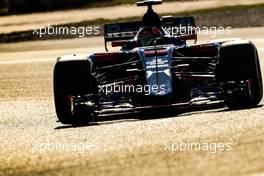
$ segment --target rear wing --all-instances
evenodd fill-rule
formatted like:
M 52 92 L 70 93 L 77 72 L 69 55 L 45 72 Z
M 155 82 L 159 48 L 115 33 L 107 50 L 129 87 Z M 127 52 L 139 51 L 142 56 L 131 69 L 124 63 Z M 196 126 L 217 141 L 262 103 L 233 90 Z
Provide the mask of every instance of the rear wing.
M 179 36 L 184 39 L 187 40 L 195 40 L 195 44 L 197 41 L 197 33 L 195 21 L 194 17 L 190 16 L 191 17 L 179 17 L 175 18 L 171 16 L 165 16 L 161 18 L 162 22 L 162 25 L 165 30 L 172 36 L 175 37 Z
M 108 51 L 107 44 L 108 42 L 124 40 L 130 40 L 134 38 L 141 27 L 142 23 L 141 21 L 136 21 L 134 22 L 119 23 L 113 24 L 108 24 L 104 25 L 104 31 L 105 47 L 106 51 Z M 168 31 L 172 36 L 178 35 L 179 36 L 185 35 L 190 36 L 195 37 L 190 39 L 195 39 L 196 42 L 197 38 L 195 27 L 196 27 L 194 17 L 179 17 L 175 18 L 171 16 L 164 16 L 166 17 L 162 17 L 162 24 L 164 29 Z M 192 28 L 191 32 L 187 29 L 191 29 Z
M 121 40 L 129 40 L 134 38 L 139 30 L 141 26 L 142 22 L 140 21 L 136 21 L 134 22 L 119 23 L 113 24 L 108 24 L 104 25 L 104 33 L 105 45 L 106 51 L 108 51 L 107 46 L 107 42 L 109 42 Z

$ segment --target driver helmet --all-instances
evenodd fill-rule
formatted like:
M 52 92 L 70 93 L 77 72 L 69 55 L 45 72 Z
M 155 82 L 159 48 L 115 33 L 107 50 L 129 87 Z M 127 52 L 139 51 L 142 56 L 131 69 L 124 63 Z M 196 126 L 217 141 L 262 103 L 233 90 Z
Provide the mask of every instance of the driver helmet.
M 162 37 L 162 33 L 160 29 L 156 27 L 144 27 L 139 31 L 138 38 L 139 43 L 140 41 L 141 46 L 149 46 L 154 45 L 155 40 L 157 39 L 161 39 Z
M 148 12 L 143 16 L 142 23 L 142 27 L 153 26 L 159 28 L 161 28 L 161 21 L 159 15 L 156 13 L 151 9 L 152 10 L 148 10 Z

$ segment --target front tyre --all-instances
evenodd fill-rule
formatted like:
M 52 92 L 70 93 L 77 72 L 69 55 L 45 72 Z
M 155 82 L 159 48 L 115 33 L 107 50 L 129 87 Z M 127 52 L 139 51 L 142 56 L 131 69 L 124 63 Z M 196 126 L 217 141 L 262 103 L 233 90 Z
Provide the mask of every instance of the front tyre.
M 231 108 L 237 108 L 252 107 L 257 106 L 260 102 L 263 96 L 263 89 L 261 73 L 260 65 L 257 50 L 254 44 L 249 41 L 245 40 L 236 40 L 238 41 L 228 42 L 221 45 L 220 52 L 220 58 L 218 66 L 217 76 L 216 77 L 217 81 L 225 83 L 231 81 L 248 81 L 248 88 L 250 93 L 249 94 L 234 98 L 230 100 L 226 101 L 227 106 Z
M 84 95 L 96 93 L 97 89 L 97 86 L 94 74 L 92 72 L 93 63 L 89 60 L 83 60 L 61 61 L 59 60 L 56 64 L 54 70 L 54 92 L 55 106 L 57 115 L 60 122 L 64 124 L 78 124 L 89 123 L 91 116 L 91 109 L 83 107 L 83 108 L 79 107 L 76 111 L 74 104 L 74 97 L 81 95 Z

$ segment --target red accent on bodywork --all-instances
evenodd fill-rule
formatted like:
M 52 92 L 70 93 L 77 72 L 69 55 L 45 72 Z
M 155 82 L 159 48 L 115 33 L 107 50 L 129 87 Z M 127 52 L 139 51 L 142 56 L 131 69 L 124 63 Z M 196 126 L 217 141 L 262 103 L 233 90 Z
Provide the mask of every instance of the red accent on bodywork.
M 145 56 L 153 56 L 158 55 L 156 56 L 167 55 L 168 53 L 169 52 L 165 49 L 161 49 L 163 50 L 154 50 L 144 51 Z
M 120 59 L 120 53 L 118 52 L 114 52 L 110 53 L 99 53 L 95 54 L 95 62 L 104 62 L 115 61 L 119 59 Z
M 196 40 L 197 39 L 197 35 L 195 34 L 191 34 L 193 35 L 182 35 L 178 37 L 182 40 Z
M 128 41 L 113 41 L 112 43 L 112 47 L 117 47 L 126 45 Z
M 190 46 L 191 55 L 194 56 L 215 56 L 216 54 L 216 48 L 214 44 L 204 44 L 202 45 L 198 45 Z

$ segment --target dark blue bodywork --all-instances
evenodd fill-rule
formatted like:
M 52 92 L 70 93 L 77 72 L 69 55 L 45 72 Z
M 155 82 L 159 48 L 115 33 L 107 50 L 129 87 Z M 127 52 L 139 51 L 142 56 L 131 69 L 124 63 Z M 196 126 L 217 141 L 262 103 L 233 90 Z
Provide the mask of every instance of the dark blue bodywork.
M 173 47 L 160 47 L 159 48 L 153 47 L 140 48 L 138 51 L 144 70 L 145 68 L 146 74 L 146 83 L 150 88 L 150 96 L 171 96 L 173 92 L 172 86 L 172 82 L 171 71 L 170 69 L 172 65 L 173 53 Z M 160 50 L 166 51 L 162 54 L 159 54 L 156 52 Z M 153 54 L 147 55 L 146 53 L 149 51 L 155 52 Z

